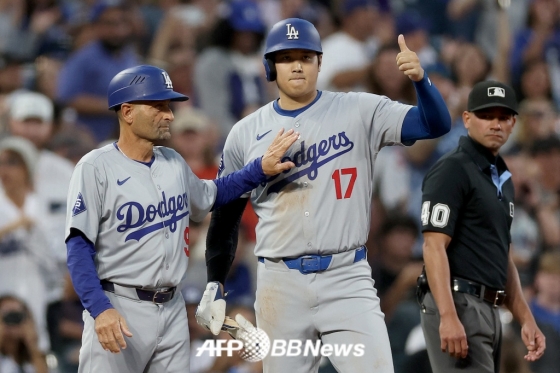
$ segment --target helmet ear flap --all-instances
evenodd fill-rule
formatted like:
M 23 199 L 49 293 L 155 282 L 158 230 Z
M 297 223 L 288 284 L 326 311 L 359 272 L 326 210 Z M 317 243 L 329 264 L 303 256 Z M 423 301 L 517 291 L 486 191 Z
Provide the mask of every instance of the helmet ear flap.
M 277 77 L 277 74 L 274 60 L 272 58 L 268 57 L 265 56 L 263 59 L 263 63 L 265 68 L 266 76 L 267 81 L 272 82 L 270 81 L 275 81 Z

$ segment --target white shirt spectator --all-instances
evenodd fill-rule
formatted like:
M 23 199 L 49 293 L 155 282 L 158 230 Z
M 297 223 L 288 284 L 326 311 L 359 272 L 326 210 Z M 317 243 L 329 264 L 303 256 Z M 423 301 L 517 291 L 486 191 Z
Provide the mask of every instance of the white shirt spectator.
M 51 251 L 46 243 L 48 235 L 43 224 L 48 218 L 44 208 L 44 204 L 36 194 L 32 193 L 27 195 L 22 210 L 18 209 L 8 197 L 0 190 L 0 230 L 18 221 L 24 216 L 34 221 L 29 228 L 19 227 L 0 237 L 0 295 L 13 295 L 23 300 L 28 306 L 33 316 L 38 333 L 38 345 L 41 351 L 45 352 L 49 350 L 49 340 L 46 323 L 47 291 L 48 285 L 51 281 L 50 276 L 54 270 L 54 262 Z
M 376 50 L 374 41 L 366 42 L 362 42 L 352 37 L 344 31 L 340 31 L 331 35 L 324 40 L 322 44 L 323 54 L 321 69 L 318 77 L 317 86 L 319 90 L 338 91 L 340 90 L 332 86 L 331 81 L 340 72 L 365 68 L 370 62 L 373 55 L 372 51 Z M 354 91 L 366 91 L 365 86 L 360 85 L 351 88 Z

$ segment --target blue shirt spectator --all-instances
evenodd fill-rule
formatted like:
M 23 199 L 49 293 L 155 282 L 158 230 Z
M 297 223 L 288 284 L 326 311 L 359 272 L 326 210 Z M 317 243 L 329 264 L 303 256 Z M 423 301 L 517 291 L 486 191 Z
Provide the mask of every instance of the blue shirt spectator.
M 110 138 L 118 128 L 116 118 L 107 108 L 106 95 L 109 82 L 117 73 L 127 68 L 139 64 L 138 58 L 128 43 L 131 32 L 124 9 L 119 6 L 101 6 L 95 14 L 95 28 L 97 40 L 86 45 L 71 56 L 64 65 L 59 76 L 57 98 L 62 104 L 75 108 L 78 114 L 78 122 L 88 127 L 99 142 Z

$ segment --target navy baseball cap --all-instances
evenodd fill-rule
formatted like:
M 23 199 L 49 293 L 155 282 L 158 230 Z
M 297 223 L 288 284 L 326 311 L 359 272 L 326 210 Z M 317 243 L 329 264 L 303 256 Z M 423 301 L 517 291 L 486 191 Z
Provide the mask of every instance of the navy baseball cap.
M 429 28 L 428 22 L 418 13 L 413 11 L 407 11 L 402 13 L 397 17 L 396 22 L 396 28 L 397 34 L 401 34 L 405 35 L 413 32 L 419 30 L 428 30 Z
M 369 7 L 373 7 L 377 8 L 377 1 L 373 0 L 345 0 L 342 5 L 342 11 L 343 15 L 348 15 L 354 12 L 354 11 Z
M 475 84 L 469 95 L 468 100 L 467 110 L 471 112 L 493 107 L 503 107 L 509 109 L 517 115 L 518 113 L 518 105 L 514 90 L 509 85 L 496 81 L 489 80 L 491 81 L 485 81 Z
M 256 3 L 252 1 L 241 0 L 239 1 L 233 1 L 229 6 L 229 14 L 227 18 L 233 29 L 237 31 L 249 31 L 259 33 L 264 33 L 265 27 L 261 17 L 260 11 Z

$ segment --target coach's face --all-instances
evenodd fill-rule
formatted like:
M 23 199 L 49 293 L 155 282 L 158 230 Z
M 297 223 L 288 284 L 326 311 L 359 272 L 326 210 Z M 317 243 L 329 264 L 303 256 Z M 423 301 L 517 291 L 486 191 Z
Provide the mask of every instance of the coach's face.
M 463 121 L 470 137 L 491 151 L 496 156 L 500 148 L 508 139 L 516 122 L 516 119 L 512 111 L 503 107 L 494 107 L 472 112 L 465 111 L 463 114 Z
M 170 100 L 162 101 L 143 101 L 135 102 L 131 104 L 127 103 L 122 105 L 121 109 L 123 117 L 130 125 L 130 129 L 137 137 L 151 141 L 160 140 L 166 140 L 171 137 L 170 130 L 170 125 L 174 118 L 170 105 Z
M 275 53 L 275 62 L 277 73 L 277 84 L 280 91 L 291 99 L 304 99 L 308 96 L 315 96 L 318 74 L 320 70 L 321 58 L 316 52 L 312 51 L 295 49 L 282 51 Z

